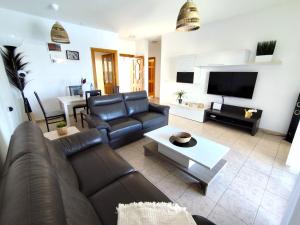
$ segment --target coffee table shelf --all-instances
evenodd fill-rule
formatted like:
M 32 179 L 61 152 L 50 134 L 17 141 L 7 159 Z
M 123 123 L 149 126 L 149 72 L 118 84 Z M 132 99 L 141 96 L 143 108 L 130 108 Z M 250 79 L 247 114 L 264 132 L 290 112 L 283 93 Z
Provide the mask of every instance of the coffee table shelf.
M 157 143 L 153 141 L 143 146 L 144 148 L 144 152 L 145 156 L 148 156 L 155 155 L 169 163 L 177 168 L 190 176 L 199 182 L 201 189 L 204 195 L 206 195 L 208 185 L 214 178 L 222 169 L 226 164 L 226 160 L 222 159 L 210 170 L 209 170 L 205 167 L 199 164 L 195 164 L 190 167 L 189 168 L 182 165 L 162 154 L 158 151 L 158 143 Z

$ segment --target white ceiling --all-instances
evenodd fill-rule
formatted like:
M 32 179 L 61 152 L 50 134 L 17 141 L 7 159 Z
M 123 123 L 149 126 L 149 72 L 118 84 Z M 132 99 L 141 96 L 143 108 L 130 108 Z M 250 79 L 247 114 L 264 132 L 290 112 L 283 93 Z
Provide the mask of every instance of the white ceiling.
M 52 19 L 56 19 L 73 23 L 112 31 L 120 33 L 121 37 L 126 38 L 130 36 L 134 36 L 138 39 L 145 38 L 154 38 L 169 32 L 174 31 L 176 23 L 176 19 L 180 8 L 186 0 L 58 0 L 54 1 L 48 0 L 0 0 L 0 7 L 14 10 L 36 15 Z M 204 24 L 231 17 L 255 11 L 278 4 L 281 4 L 289 0 L 194 0 L 197 4 L 199 8 L 201 19 L 201 24 Z M 48 7 L 51 3 L 58 3 L 61 9 L 56 13 Z

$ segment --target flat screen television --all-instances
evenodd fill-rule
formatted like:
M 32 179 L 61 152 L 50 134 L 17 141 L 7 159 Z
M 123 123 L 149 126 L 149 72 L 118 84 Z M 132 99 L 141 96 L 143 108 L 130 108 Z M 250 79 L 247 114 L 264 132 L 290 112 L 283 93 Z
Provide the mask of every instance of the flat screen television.
M 208 87 L 207 93 L 210 94 L 226 96 L 237 97 L 243 98 L 252 99 L 253 94 L 258 72 L 210 72 Z
M 181 83 L 193 83 L 194 79 L 194 72 L 177 72 L 177 75 L 176 82 Z

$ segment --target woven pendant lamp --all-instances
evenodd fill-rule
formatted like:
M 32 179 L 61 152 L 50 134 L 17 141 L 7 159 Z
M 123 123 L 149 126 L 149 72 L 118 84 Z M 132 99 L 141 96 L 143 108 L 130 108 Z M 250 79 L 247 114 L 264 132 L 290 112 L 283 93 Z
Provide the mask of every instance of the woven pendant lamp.
M 200 18 L 198 10 L 196 4 L 190 0 L 186 0 L 188 1 L 181 7 L 177 20 L 176 30 L 179 31 L 191 31 L 198 30 L 200 27 Z
M 68 35 L 66 31 L 62 26 L 60 23 L 56 22 L 52 27 L 51 32 L 51 40 L 54 42 L 58 43 L 69 44 L 70 42 Z

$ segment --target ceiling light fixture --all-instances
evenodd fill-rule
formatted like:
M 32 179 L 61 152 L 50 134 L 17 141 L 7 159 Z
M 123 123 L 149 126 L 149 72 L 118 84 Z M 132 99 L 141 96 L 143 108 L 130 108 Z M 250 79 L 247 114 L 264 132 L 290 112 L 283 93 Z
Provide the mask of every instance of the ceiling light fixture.
M 198 10 L 196 4 L 191 0 L 187 0 L 187 2 L 181 7 L 177 20 L 176 30 L 179 31 L 191 31 L 198 30 L 200 27 L 200 18 Z
M 52 25 L 51 34 L 51 40 L 54 42 L 58 43 L 69 44 L 70 42 L 68 34 L 64 28 L 59 22 L 55 22 L 53 26 Z M 49 6 L 51 7 L 54 12 L 55 10 L 55 12 L 59 10 L 59 5 L 54 3 Z

